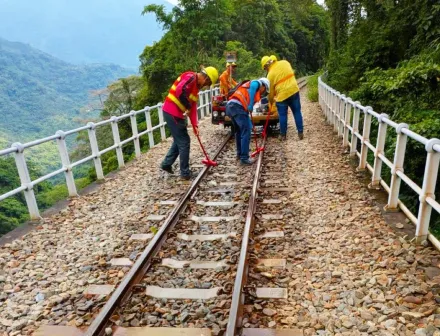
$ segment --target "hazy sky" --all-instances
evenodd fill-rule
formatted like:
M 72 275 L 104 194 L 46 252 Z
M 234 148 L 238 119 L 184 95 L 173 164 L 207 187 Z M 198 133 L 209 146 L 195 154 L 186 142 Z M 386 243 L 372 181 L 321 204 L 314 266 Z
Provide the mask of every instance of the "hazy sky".
M 165 0 L 175 5 L 177 5 L 178 1 L 179 0 Z M 323 4 L 324 2 L 324 0 L 318 0 L 316 1 L 320 4 Z

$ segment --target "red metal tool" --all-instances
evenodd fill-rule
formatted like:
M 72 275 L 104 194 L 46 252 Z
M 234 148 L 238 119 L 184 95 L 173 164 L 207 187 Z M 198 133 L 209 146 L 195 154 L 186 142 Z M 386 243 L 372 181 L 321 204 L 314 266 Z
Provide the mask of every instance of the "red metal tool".
M 218 164 L 217 162 L 210 159 L 201 141 L 200 137 L 198 133 L 199 132 L 195 130 L 194 125 L 193 128 L 195 134 L 197 138 L 201 148 L 205 156 L 205 159 L 201 160 L 203 161 L 201 162 L 207 166 L 217 166 Z
M 262 138 L 265 139 L 267 137 L 267 133 L 266 133 L 270 117 L 271 113 L 272 113 L 272 109 L 270 107 L 267 115 L 265 124 L 262 134 Z
M 253 131 L 255 135 L 255 145 L 256 149 L 251 155 L 251 157 L 255 158 L 254 157 L 264 150 L 264 147 L 259 147 L 258 144 L 257 139 L 257 135 L 254 122 L 253 123 L 252 111 L 250 111 L 250 115 L 253 127 Z

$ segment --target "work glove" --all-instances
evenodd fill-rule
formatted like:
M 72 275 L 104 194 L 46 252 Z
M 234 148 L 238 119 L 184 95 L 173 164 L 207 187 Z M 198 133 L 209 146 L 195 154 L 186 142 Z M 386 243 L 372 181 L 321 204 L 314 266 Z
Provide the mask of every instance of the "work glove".
M 253 106 L 251 105 L 250 104 L 247 108 L 249 113 L 253 112 Z
M 193 126 L 193 131 L 196 136 L 200 134 L 199 133 L 198 126 Z

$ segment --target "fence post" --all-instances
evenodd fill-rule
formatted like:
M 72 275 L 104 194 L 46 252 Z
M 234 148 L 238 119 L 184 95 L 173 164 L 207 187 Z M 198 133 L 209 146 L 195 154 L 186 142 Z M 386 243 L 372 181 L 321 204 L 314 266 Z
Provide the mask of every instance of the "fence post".
M 70 160 L 66 143 L 65 139 L 66 133 L 60 130 L 55 133 L 58 135 L 57 142 L 59 152 L 62 164 L 64 169 L 65 169 L 64 173 L 68 190 L 69 196 L 73 197 L 78 196 L 72 169 L 70 164 Z
M 96 127 L 94 123 L 90 122 L 86 125 L 89 127 L 88 130 L 89 139 L 93 157 L 97 179 L 100 180 L 104 179 L 104 177 L 100 155 L 96 135 Z
M 422 190 L 422 193 L 419 198 L 420 203 L 417 221 L 416 235 L 416 242 L 420 243 L 427 239 L 429 232 L 429 225 L 432 207 L 428 204 L 426 200 L 428 197 L 435 198 L 435 189 L 439 168 L 440 154 L 433 149 L 434 145 L 440 145 L 440 140 L 435 138 L 429 140 L 425 147 L 427 154 Z
M 371 121 L 372 115 L 368 112 L 373 109 L 369 106 L 368 106 L 363 109 L 365 116 L 364 115 L 364 120 L 363 133 L 361 141 L 362 146 L 361 147 L 361 155 L 359 165 L 357 169 L 357 170 L 362 171 L 360 170 L 365 170 L 367 166 L 367 160 L 368 148 L 366 144 L 367 140 L 368 142 L 369 140 L 371 125 Z
M 329 88 L 326 88 L 326 96 L 325 100 L 326 108 L 326 122 L 329 123 L 330 118 L 330 114 L 331 96 L 331 92 Z
M 332 95 L 332 91 L 327 86 L 326 91 L 326 102 L 325 100 L 326 106 L 326 120 L 328 124 L 330 123 L 331 113 L 331 109 Z
M 357 152 L 357 148 L 358 138 L 355 133 L 358 133 L 359 131 L 360 112 L 359 105 L 360 104 L 357 100 L 354 104 L 354 113 L 352 127 L 353 129 L 351 137 L 351 142 L 350 155 L 351 157 L 355 157 Z
M 382 119 L 389 116 L 385 114 L 381 114 L 378 119 L 379 123 L 378 133 L 377 138 L 376 149 L 374 155 L 374 164 L 372 177 L 372 181 L 368 187 L 372 189 L 380 189 L 381 174 L 382 164 L 382 160 L 379 156 L 380 154 L 384 154 L 385 143 L 386 139 L 387 125 Z
M 405 155 L 406 146 L 407 142 L 407 135 L 402 132 L 402 128 L 409 128 L 408 124 L 401 123 L 396 127 L 397 138 L 394 158 L 393 167 L 391 171 L 391 176 L 390 191 L 388 200 L 388 204 L 384 208 L 385 211 L 393 212 L 398 211 L 398 203 L 400 190 L 401 178 L 397 174 L 398 170 L 399 171 L 403 172 L 403 167 Z
M 214 96 L 215 94 L 216 96 L 216 90 L 217 90 L 215 87 L 214 91 L 212 87 L 211 87 L 208 93 L 208 103 L 209 103 L 208 107 L 209 111 L 211 111 L 210 106 L 211 108 L 211 103 Z
M 161 139 L 163 142 L 166 138 L 165 125 L 163 125 L 164 123 L 163 109 L 162 108 L 163 104 L 161 103 L 159 103 L 158 109 L 159 121 L 161 125 L 160 129 L 161 135 Z
M 111 120 L 111 125 L 114 142 L 114 145 L 116 145 L 116 151 L 118 163 L 119 168 L 123 168 L 125 165 L 124 160 L 120 138 L 118 124 L 118 119 L 116 116 L 112 116 L 110 120 Z
M 343 94 L 340 99 L 339 106 L 339 112 L 338 117 L 339 115 L 338 122 L 338 137 L 341 137 L 343 134 L 343 125 L 345 118 L 346 100 L 346 96 Z
M 146 122 L 148 133 L 149 142 L 149 146 L 151 149 L 154 145 L 154 137 L 152 129 L 152 125 L 150 109 L 149 107 L 145 107 L 145 112 Z
M 207 92 L 205 92 L 203 93 L 204 101 L 204 112 L 205 116 L 208 116 L 210 114 L 209 111 L 209 98 Z
M 348 147 L 349 143 L 348 139 L 349 137 L 349 127 L 351 119 L 351 110 L 353 102 L 349 97 L 346 102 L 345 115 L 344 122 L 343 127 L 344 125 L 343 138 L 343 148 Z
M 133 139 L 135 151 L 135 155 L 137 158 L 140 157 L 141 153 L 140 148 L 140 143 L 139 138 L 137 125 L 137 121 L 135 111 L 130 111 L 130 117 L 132 132 L 134 139 Z
M 318 79 L 318 92 L 319 104 L 322 110 L 323 111 L 325 112 L 323 108 L 322 99 L 322 89 L 321 80 L 319 76 Z
M 336 133 L 337 129 L 338 115 L 339 111 L 340 97 L 341 93 L 338 91 L 337 91 L 334 98 L 335 100 L 334 104 L 333 117 L 333 124 L 334 130 Z
M 204 118 L 204 114 L 203 97 L 203 93 L 200 93 L 199 91 L 198 98 L 198 108 L 197 106 L 198 115 L 200 116 L 200 120 Z
M 330 92 L 329 111 L 330 113 L 328 121 L 328 122 L 331 126 L 333 122 L 333 115 L 335 102 L 335 98 L 336 92 L 335 90 L 331 90 Z
M 16 148 L 16 152 L 14 152 L 15 161 L 20 180 L 22 186 L 27 187 L 24 191 L 25 198 L 27 205 L 30 217 L 33 220 L 41 218 L 32 184 L 27 165 L 24 155 L 24 146 L 20 143 L 15 143 L 10 147 Z
M 333 118 L 333 127 L 335 133 L 337 130 L 338 117 L 340 101 L 340 92 L 336 91 L 335 94 L 334 99 Z
M 332 93 L 329 87 L 326 87 L 325 98 L 326 117 L 326 122 L 329 123 L 330 123 L 331 109 L 331 105 Z

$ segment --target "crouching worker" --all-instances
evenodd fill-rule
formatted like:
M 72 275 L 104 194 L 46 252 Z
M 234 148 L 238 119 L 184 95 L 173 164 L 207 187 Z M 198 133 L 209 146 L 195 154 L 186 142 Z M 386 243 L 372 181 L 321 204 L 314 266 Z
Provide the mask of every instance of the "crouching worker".
M 247 81 L 243 84 L 238 86 L 230 98 L 226 106 L 226 115 L 231 118 L 235 129 L 235 137 L 236 141 L 237 157 L 242 165 L 252 165 L 255 161 L 249 157 L 250 142 L 252 127 L 252 121 L 248 112 L 252 112 L 254 104 L 259 101 L 264 93 L 269 93 L 270 84 L 268 78 L 262 78 L 258 80 Z
M 165 100 L 163 107 L 164 117 L 173 138 L 173 142 L 169 150 L 161 164 L 161 169 L 173 175 L 172 165 L 179 155 L 180 159 L 180 175 L 182 179 L 189 180 L 191 177 L 191 172 L 189 167 L 190 145 L 190 138 L 187 129 L 187 125 L 186 116 L 188 115 L 195 133 L 198 134 L 198 125 L 197 104 L 199 91 L 202 87 L 215 85 L 218 79 L 218 71 L 213 67 L 205 67 L 200 73 L 192 72 L 186 72 L 177 78 L 170 90 L 168 95 Z

